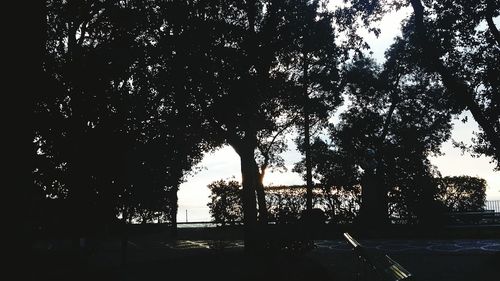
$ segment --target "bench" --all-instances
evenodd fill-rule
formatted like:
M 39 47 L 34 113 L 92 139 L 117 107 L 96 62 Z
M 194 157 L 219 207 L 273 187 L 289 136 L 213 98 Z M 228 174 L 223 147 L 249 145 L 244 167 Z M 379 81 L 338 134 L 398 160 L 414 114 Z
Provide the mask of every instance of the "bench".
M 393 281 L 407 281 L 414 280 L 412 274 L 395 261 L 388 256 L 378 251 L 370 251 L 353 238 L 349 233 L 344 233 L 344 235 L 364 269 L 360 273 L 368 275 L 366 280 Z

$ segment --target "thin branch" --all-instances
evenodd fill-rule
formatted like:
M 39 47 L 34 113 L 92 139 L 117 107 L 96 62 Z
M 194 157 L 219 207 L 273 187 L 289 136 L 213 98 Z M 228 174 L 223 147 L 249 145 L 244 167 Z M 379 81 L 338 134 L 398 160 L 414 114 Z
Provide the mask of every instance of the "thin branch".
M 491 5 L 491 0 L 488 0 L 487 4 L 486 13 L 486 19 L 489 29 L 498 45 L 500 48 L 500 33 L 495 24 L 493 20 L 494 9 L 492 3 Z
M 421 47 L 427 60 L 433 60 L 428 66 L 432 66 L 433 70 L 440 75 L 443 83 L 450 92 L 454 93 L 458 100 L 463 102 L 471 112 L 475 120 L 483 130 L 494 151 L 497 164 L 500 158 L 500 135 L 496 132 L 493 123 L 497 121 L 488 119 L 483 110 L 474 97 L 474 95 L 465 83 L 457 79 L 449 69 L 444 65 L 439 56 L 435 44 L 430 43 L 427 36 L 423 18 L 424 10 L 421 0 L 410 0 L 412 6 L 414 11 L 416 32 Z
M 272 146 L 276 140 L 279 135 L 280 135 L 286 130 L 293 124 L 294 124 L 297 119 L 299 115 L 295 115 L 295 117 L 287 123 L 284 125 L 282 127 L 275 135 L 268 146 L 265 153 L 268 154 Z
M 257 145 L 258 148 L 264 158 L 264 162 L 263 163 L 260 167 L 262 177 L 265 173 L 265 169 L 266 170 L 269 164 L 270 157 L 269 155 L 270 151 L 276 140 L 279 135 L 280 135 L 293 124 L 294 124 L 297 119 L 299 116 L 298 114 L 293 118 L 289 121 L 289 122 L 282 126 L 280 130 L 275 134 L 269 145 L 264 148 L 261 144 Z
M 391 104 L 389 109 L 388 114 L 384 122 L 383 129 L 383 130 L 379 138 L 380 139 L 380 143 L 381 145 L 384 141 L 388 133 L 390 125 L 390 122 L 392 118 L 393 113 L 398 103 L 398 100 L 397 91 L 395 87 L 391 92 Z M 396 88 L 398 84 L 402 75 L 400 74 L 399 73 L 394 84 Z
M 89 12 L 85 18 L 81 21 L 81 29 L 80 36 L 78 40 L 78 45 L 82 45 L 85 38 L 85 35 L 91 21 L 96 15 L 99 16 L 104 9 L 101 5 L 97 5 L 97 4 L 89 8 Z

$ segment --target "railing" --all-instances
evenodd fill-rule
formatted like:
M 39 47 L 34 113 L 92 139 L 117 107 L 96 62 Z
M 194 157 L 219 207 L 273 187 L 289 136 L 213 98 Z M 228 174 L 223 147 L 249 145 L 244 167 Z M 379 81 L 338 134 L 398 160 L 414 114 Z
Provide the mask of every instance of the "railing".
M 212 221 L 200 221 L 196 222 L 196 221 L 194 222 L 177 222 L 177 227 L 180 228 L 198 228 L 196 227 L 207 228 L 216 227 L 217 225 L 218 224 Z
M 388 256 L 378 251 L 369 251 L 357 241 L 348 233 L 344 233 L 344 236 L 352 248 L 360 263 L 360 269 L 358 273 L 362 280 L 381 281 L 407 281 L 414 280 L 412 274 L 399 264 Z
M 487 211 L 473 212 L 454 212 L 446 214 L 448 219 L 447 223 L 450 225 L 495 225 L 500 224 L 500 213 L 492 210 L 485 210 Z
M 489 200 L 485 202 L 485 209 L 488 210 L 493 210 L 495 212 L 500 212 L 500 200 Z

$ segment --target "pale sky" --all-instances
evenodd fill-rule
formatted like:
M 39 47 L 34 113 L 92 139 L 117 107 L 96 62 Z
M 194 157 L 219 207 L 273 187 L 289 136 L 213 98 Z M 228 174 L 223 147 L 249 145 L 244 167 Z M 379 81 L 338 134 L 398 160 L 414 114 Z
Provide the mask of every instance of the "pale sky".
M 188 177 L 186 182 L 181 184 L 178 194 L 179 201 L 178 222 L 185 222 L 187 209 L 187 221 L 211 221 L 208 205 L 210 192 L 206 186 L 216 180 L 233 178 L 241 182 L 240 158 L 231 147 L 226 146 L 212 153 L 207 153 L 200 164 L 203 169 L 194 175 Z M 452 176 L 467 175 L 480 177 L 485 179 L 488 185 L 486 193 L 488 200 L 500 200 L 500 172 L 493 171 L 494 165 L 490 163 L 490 158 L 486 157 L 474 158 L 467 154 L 462 154 L 460 149 L 454 148 L 450 140 L 442 145 L 442 151 L 444 155 L 430 158 L 432 164 L 436 166 L 443 176 Z M 411 11 L 407 9 L 399 12 L 386 15 L 379 25 L 382 31 L 378 38 L 366 32 L 361 33 L 369 42 L 375 58 L 381 62 L 385 51 L 392 42 L 394 37 L 400 34 L 400 23 Z M 289 141 L 290 151 L 283 154 L 288 171 L 284 173 L 267 172 L 264 182 L 265 185 L 283 185 L 304 184 L 299 174 L 291 172 L 293 165 L 301 159 L 300 153 L 296 150 L 292 141 Z M 466 112 L 469 121 L 465 124 L 458 120 L 455 121 L 451 139 L 468 143 L 473 136 L 472 132 L 478 128 L 477 124 L 470 115 L 470 113 Z M 500 22 L 497 17 L 494 22 Z

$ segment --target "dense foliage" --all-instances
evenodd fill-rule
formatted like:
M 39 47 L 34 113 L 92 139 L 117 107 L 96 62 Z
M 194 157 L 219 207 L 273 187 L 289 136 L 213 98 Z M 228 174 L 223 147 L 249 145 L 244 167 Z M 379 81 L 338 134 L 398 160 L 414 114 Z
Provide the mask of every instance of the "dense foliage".
M 405 190 L 397 187 L 389 192 L 389 217 L 392 224 L 417 224 L 428 223 L 422 215 L 420 208 L 432 208 L 434 218 L 438 218 L 452 212 L 472 212 L 483 211 L 485 204 L 485 198 L 486 184 L 485 180 L 477 177 L 463 176 L 449 177 L 434 177 L 426 182 L 420 182 L 416 184 L 430 184 L 430 186 L 418 186 L 414 189 Z M 328 224 L 341 224 L 358 223 L 359 213 L 362 201 L 360 185 L 355 185 L 348 189 L 337 186 L 326 186 L 316 185 L 313 190 L 313 206 L 322 210 Z M 271 186 L 266 188 L 266 198 L 269 215 L 269 220 L 281 224 L 299 223 L 306 206 L 306 186 Z M 208 186 L 211 191 L 211 201 L 208 205 L 213 219 L 217 223 L 224 225 L 242 221 L 241 186 L 239 182 L 233 180 L 229 181 L 220 180 L 212 183 Z M 419 197 L 418 191 L 430 188 L 430 202 L 421 203 L 415 203 L 415 196 Z
M 210 209 L 210 214 L 212 217 L 213 221 L 223 226 L 227 224 L 233 225 L 242 221 L 241 185 L 237 181 L 231 180 L 229 181 L 219 180 L 208 185 L 209 190 L 211 191 L 210 202 L 207 204 Z
M 500 34 L 497 26 L 500 13 L 500 2 L 491 0 L 470 1 L 464 0 L 457 1 L 449 0 L 412 0 L 408 1 L 394 0 L 378 0 L 374 1 L 358 0 L 348 0 L 346 5 L 343 9 L 339 9 L 339 13 L 345 15 L 348 23 L 353 23 L 360 19 L 363 25 L 376 32 L 375 24 L 387 13 L 404 8 L 409 8 L 414 12 L 406 24 L 406 28 L 412 29 L 412 39 L 411 43 L 422 55 L 422 65 L 427 73 L 433 73 L 438 75 L 442 84 L 451 94 L 451 103 L 460 105 L 462 109 L 469 110 L 480 128 L 475 137 L 472 145 L 460 143 L 461 147 L 479 155 L 489 155 L 498 168 L 500 164 L 500 121 L 499 84 L 500 72 L 498 60 L 500 56 Z
M 438 189 L 437 198 L 444 206 L 448 212 L 475 212 L 484 210 L 486 195 L 486 181 L 480 178 L 467 176 L 459 176 L 457 177 L 445 177 L 438 180 Z
M 331 221 L 352 222 L 356 216 L 363 223 L 382 226 L 393 216 L 411 223 L 421 223 L 432 219 L 432 213 L 442 210 L 477 210 L 484 199 L 484 182 L 470 178 L 441 178 L 428 157 L 440 154 L 441 144 L 450 139 L 452 118 L 469 109 L 480 128 L 471 144 L 460 143 L 456 145 L 477 155 L 488 155 L 499 168 L 500 150 L 500 35 L 496 26 L 500 8 L 499 1 L 377 0 L 346 0 L 330 9 L 327 1 L 284 0 L 212 1 L 197 0 L 181 1 L 134 0 L 130 1 L 45 0 L 43 33 L 42 82 L 34 101 L 33 166 L 32 211 L 42 220 L 47 213 L 65 214 L 73 234 L 78 235 L 97 225 L 107 224 L 121 217 L 124 221 L 176 223 L 178 188 L 205 153 L 225 145 L 233 147 L 241 159 L 242 189 L 233 181 L 212 183 L 212 216 L 222 223 L 231 223 L 242 216 L 249 243 L 258 221 L 265 223 L 268 218 L 286 221 L 302 212 L 305 203 L 307 210 L 320 203 Z M 414 12 L 401 26 L 402 34 L 386 52 L 384 64 L 378 64 L 366 54 L 367 44 L 359 34 L 361 28 L 380 34 L 376 24 L 386 13 L 409 7 Z M 285 166 L 280 154 L 286 150 L 290 132 L 296 132 L 298 150 L 306 156 L 295 168 L 306 180 L 306 196 L 299 187 L 286 192 L 264 187 L 263 180 L 267 168 L 282 170 Z M 345 110 L 339 115 L 334 115 L 342 102 Z M 465 198 L 468 203 L 458 204 L 456 198 Z M 226 207 L 242 203 L 238 208 Z

